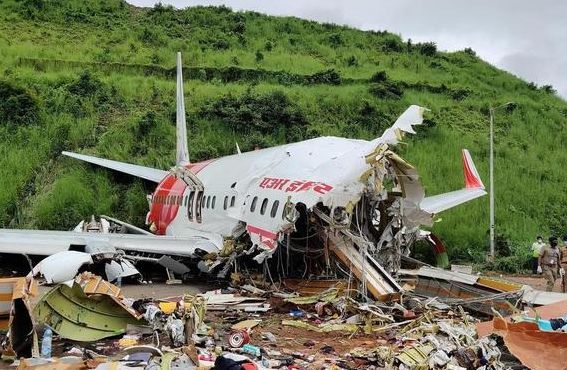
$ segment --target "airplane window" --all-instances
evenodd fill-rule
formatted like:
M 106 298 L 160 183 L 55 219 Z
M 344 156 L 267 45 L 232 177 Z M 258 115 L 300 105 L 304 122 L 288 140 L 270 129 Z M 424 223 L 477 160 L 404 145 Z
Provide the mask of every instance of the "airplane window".
M 276 216 L 279 205 L 279 201 L 277 200 L 275 200 L 273 204 L 271 210 L 270 215 L 273 219 Z
M 254 212 L 256 205 L 258 197 L 256 196 L 255 196 L 252 201 L 250 208 L 250 212 Z
M 223 209 L 226 210 L 228 205 L 228 196 L 225 196 L 223 204 Z
M 216 201 L 216 196 L 213 196 L 212 201 L 211 208 L 213 208 L 214 210 Z
M 193 221 L 193 211 L 194 195 L 194 191 L 191 191 L 189 195 L 188 206 L 187 210 L 188 214 L 188 217 L 190 221 Z
M 207 196 L 206 204 L 206 208 L 209 208 L 210 206 L 211 201 L 211 197 L 209 196 Z
M 230 207 L 234 207 L 235 205 L 235 196 L 232 196 L 231 199 L 230 203 Z
M 197 194 L 196 205 L 196 216 L 197 222 L 201 223 L 202 219 L 201 211 L 202 203 L 203 193 L 199 191 Z
M 188 198 L 189 197 L 185 196 L 183 198 L 183 206 L 187 207 L 185 206 L 187 206 Z
M 268 204 L 268 200 L 269 199 L 265 198 L 264 199 L 261 206 L 260 213 L 262 215 L 264 215 Z

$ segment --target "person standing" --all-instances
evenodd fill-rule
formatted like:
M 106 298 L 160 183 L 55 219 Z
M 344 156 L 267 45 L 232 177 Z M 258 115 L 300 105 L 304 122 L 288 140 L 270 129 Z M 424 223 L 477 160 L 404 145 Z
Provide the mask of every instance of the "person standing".
M 534 275 L 538 273 L 537 271 L 539 263 L 539 259 L 540 253 L 545 244 L 543 241 L 543 237 L 541 236 L 537 236 L 536 240 L 537 241 L 532 244 L 531 248 L 532 254 L 532 271 Z
M 542 273 L 547 282 L 546 291 L 550 292 L 553 291 L 554 285 L 559 275 L 560 271 L 561 252 L 558 247 L 557 237 L 553 236 L 549 238 L 549 244 L 542 248 L 539 259 L 538 269 L 538 273 Z
M 563 236 L 563 245 L 560 249 L 561 255 L 560 274 L 561 278 L 561 285 L 562 291 L 563 293 L 567 293 L 567 277 L 565 273 L 567 269 L 567 234 Z

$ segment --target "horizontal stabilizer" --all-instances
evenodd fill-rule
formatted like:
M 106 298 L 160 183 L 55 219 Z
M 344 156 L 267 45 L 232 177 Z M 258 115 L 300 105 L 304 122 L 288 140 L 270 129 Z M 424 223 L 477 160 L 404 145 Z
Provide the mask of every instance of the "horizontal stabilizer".
M 61 154 L 74 158 L 94 164 L 144 179 L 158 183 L 164 179 L 168 173 L 167 171 L 121 162 L 105 159 L 64 151 Z
M 435 214 L 480 197 L 486 194 L 485 188 L 468 150 L 463 149 L 462 153 L 463 163 L 463 169 L 465 180 L 465 188 L 460 190 L 424 198 L 420 204 L 421 209 L 431 214 Z

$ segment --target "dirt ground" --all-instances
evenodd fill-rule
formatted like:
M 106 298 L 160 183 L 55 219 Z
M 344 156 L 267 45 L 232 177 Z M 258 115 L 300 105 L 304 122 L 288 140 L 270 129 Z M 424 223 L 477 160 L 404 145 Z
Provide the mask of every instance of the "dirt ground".
M 540 290 L 546 290 L 546 280 L 540 275 L 503 275 L 502 278 L 515 282 L 522 284 L 528 285 L 535 289 Z M 557 280 L 554 287 L 553 292 L 561 292 L 561 281 Z

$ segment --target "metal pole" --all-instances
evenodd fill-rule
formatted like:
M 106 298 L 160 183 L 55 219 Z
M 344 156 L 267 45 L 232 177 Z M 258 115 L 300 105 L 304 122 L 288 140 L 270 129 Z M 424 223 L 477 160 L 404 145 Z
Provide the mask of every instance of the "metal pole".
M 490 186 L 489 201 L 490 223 L 489 227 L 490 233 L 490 257 L 493 261 L 495 257 L 495 225 L 494 202 L 494 134 L 493 130 L 494 112 L 494 108 L 490 107 L 490 142 L 489 177 Z

